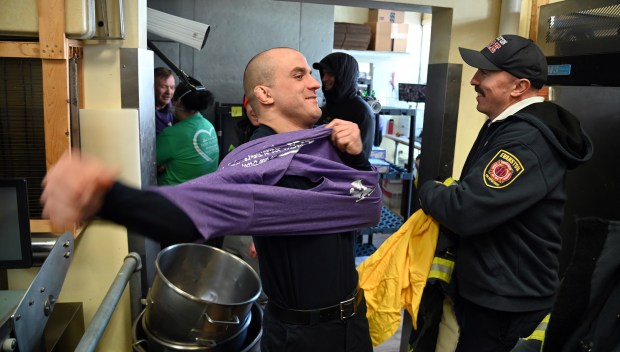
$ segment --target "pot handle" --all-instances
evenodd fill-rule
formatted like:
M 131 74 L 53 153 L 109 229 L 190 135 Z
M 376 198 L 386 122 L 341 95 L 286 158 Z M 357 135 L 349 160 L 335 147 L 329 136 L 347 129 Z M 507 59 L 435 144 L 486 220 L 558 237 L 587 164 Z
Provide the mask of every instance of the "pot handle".
M 209 339 L 205 332 L 200 330 L 194 329 L 193 328 L 190 332 L 189 336 L 195 339 L 197 344 L 203 346 L 211 348 L 214 348 L 217 344 L 215 340 Z
M 136 351 L 144 351 L 146 350 L 139 346 L 142 344 L 145 344 L 149 341 L 146 339 L 140 339 L 132 344 L 133 350 Z
M 212 349 L 216 347 L 217 345 L 216 341 L 203 338 L 200 337 L 196 337 L 196 342 L 198 345 L 207 347 Z
M 211 318 L 208 314 L 206 310 L 205 311 L 203 314 L 207 321 L 214 324 L 222 324 L 233 325 L 237 325 L 240 323 L 239 319 L 237 315 L 234 315 L 232 316 L 230 321 L 225 321 L 215 320 Z

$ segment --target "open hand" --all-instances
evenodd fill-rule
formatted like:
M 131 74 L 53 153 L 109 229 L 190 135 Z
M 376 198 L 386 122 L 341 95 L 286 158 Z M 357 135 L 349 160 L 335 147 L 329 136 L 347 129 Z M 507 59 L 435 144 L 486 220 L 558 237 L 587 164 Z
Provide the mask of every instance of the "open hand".
M 81 155 L 79 151 L 65 152 L 56 164 L 50 168 L 42 183 L 43 189 L 41 200 L 43 207 L 43 217 L 49 219 L 53 227 L 69 229 L 81 225 L 81 223 L 90 219 L 98 212 L 102 205 L 105 195 L 115 182 L 117 177 L 118 171 L 92 158 Z

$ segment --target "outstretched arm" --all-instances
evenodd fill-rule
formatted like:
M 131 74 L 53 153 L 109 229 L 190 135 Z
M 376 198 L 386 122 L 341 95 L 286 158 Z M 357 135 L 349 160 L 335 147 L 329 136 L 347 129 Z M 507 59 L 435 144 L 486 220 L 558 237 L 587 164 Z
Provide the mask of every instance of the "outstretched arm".
M 96 216 L 125 226 L 129 229 L 166 244 L 195 241 L 200 238 L 200 234 L 191 220 L 180 208 L 163 196 L 153 191 L 136 189 L 116 182 L 117 170 L 106 166 L 95 159 L 81 155 L 75 150 L 71 156 L 67 152 L 49 171 L 43 182 L 44 190 L 41 201 L 44 206 L 43 216 L 50 219 L 53 227 L 57 228 L 61 226 L 65 229 L 69 229 Z

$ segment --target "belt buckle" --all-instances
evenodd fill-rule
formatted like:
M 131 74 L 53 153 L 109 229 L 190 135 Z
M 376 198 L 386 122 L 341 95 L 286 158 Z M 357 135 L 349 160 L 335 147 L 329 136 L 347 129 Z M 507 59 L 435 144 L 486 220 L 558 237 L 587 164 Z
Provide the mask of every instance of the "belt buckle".
M 356 315 L 356 310 L 355 303 L 357 295 L 357 291 L 356 294 L 351 298 L 346 300 L 339 303 L 340 313 L 340 320 L 343 321 L 351 318 Z M 351 307 L 351 311 L 349 315 L 347 311 L 345 311 L 347 307 Z

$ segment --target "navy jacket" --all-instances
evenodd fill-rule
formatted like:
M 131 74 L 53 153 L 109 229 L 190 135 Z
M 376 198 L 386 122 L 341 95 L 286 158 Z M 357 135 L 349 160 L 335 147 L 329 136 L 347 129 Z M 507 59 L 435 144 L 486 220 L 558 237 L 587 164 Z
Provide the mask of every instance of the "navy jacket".
M 481 306 L 502 311 L 522 312 L 551 308 L 559 284 L 557 256 L 561 248 L 560 224 L 562 220 L 566 197 L 565 178 L 567 171 L 588 160 L 592 154 L 592 143 L 582 130 L 576 117 L 556 104 L 544 102 L 530 105 L 509 118 L 484 125 L 465 162 L 461 179 L 455 186 L 446 187 L 433 181 L 423 184 L 419 193 L 422 208 L 446 228 L 458 236 L 455 276 L 458 293 L 461 297 Z

